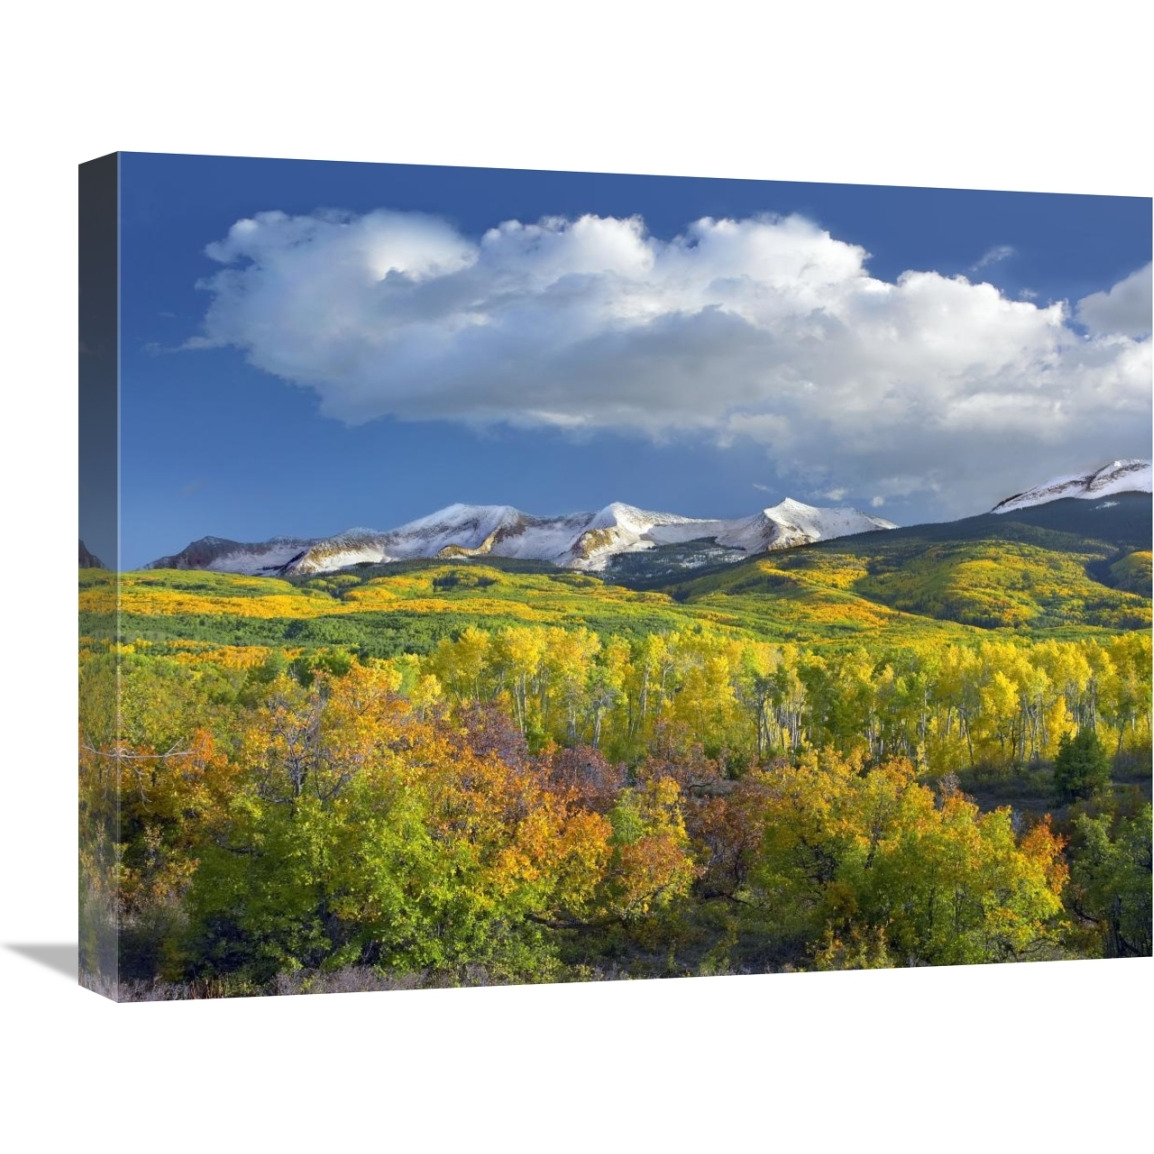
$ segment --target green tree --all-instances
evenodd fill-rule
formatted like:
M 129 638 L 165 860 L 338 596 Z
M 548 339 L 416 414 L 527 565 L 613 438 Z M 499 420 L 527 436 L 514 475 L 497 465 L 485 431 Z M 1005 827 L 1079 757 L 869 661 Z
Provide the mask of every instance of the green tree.
M 1150 956 L 1152 948 L 1151 921 L 1151 807 L 1147 803 L 1136 815 L 1118 821 L 1113 832 L 1111 818 L 1105 814 L 1093 817 L 1083 814 L 1076 819 L 1071 868 L 1069 903 L 1079 917 L 1093 924 L 1100 938 L 1102 951 L 1106 957 Z
M 1067 734 L 1062 737 L 1054 764 L 1054 786 L 1057 797 L 1063 801 L 1087 798 L 1108 786 L 1110 775 L 1110 759 L 1093 728 L 1083 726 L 1072 738 Z

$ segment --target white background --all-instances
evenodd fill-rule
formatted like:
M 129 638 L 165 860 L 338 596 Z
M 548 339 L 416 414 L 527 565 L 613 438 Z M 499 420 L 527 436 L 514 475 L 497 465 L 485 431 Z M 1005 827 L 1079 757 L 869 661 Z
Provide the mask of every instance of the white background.
M 199 3 L 18 7 L 5 16 L 3 238 L 4 385 L 2 558 L 4 628 L 0 944 L 74 943 L 75 164 L 119 149 L 1151 195 L 1149 20 L 1138 5 L 1107 0 L 1074 11 L 1053 3 L 824 3 L 780 10 L 717 0 L 687 8 L 627 2 L 438 4 L 423 15 L 388 5 Z M 0 1124 L 16 1139 L 11 1149 L 313 1150 L 325 1147 L 443 1150 L 796 1149 L 1131 1148 L 1149 1128 L 1151 960 L 935 970 L 115 1007 L 76 987 L 63 974 L 0 946 L 0 1040 L 8 1066 Z

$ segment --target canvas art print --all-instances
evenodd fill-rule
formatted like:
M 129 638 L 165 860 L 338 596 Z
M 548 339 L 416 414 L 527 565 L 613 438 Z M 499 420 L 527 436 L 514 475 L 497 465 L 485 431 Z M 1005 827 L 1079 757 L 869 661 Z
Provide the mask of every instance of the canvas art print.
M 120 153 L 80 166 L 80 948 L 82 984 L 120 1001 L 1125 957 L 1151 954 L 1151 200 L 1140 198 Z

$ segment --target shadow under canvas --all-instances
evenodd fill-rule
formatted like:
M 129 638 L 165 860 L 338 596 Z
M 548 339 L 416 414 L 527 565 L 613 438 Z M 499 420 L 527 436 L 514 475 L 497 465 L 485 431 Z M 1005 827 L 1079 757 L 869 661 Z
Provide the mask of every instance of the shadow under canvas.
M 72 943 L 32 944 L 16 943 L 4 943 L 7 949 L 30 959 L 75 981 L 78 973 L 78 944 Z

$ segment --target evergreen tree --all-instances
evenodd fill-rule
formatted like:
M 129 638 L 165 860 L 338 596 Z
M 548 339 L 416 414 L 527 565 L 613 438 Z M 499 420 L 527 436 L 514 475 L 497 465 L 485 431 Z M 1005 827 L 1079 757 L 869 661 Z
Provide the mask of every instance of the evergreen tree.
M 1088 798 L 1108 785 L 1110 777 L 1110 760 L 1094 729 L 1090 727 L 1081 727 L 1072 739 L 1067 733 L 1061 739 L 1054 764 L 1054 783 L 1056 795 L 1060 801 Z

